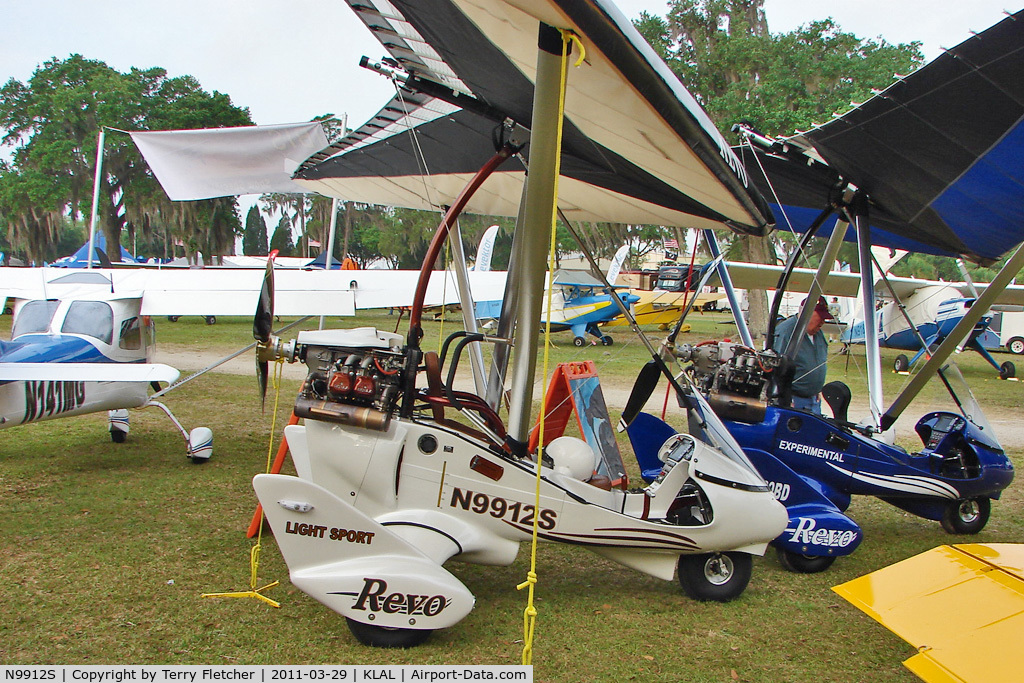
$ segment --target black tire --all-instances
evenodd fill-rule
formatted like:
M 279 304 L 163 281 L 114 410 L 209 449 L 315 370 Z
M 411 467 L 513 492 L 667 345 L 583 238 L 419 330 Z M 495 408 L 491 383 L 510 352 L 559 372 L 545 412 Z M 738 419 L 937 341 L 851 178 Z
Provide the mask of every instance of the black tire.
M 1013 362 L 1009 361 L 1004 361 L 1000 366 L 999 375 L 1001 379 L 1007 379 L 1015 377 L 1015 366 Z
M 582 347 L 586 344 L 586 340 L 582 337 L 576 336 L 573 340 L 573 345 L 576 347 Z
M 811 556 L 793 552 L 778 546 L 776 549 L 778 559 L 782 567 L 790 572 L 807 574 L 818 573 L 827 570 L 835 561 L 835 556 Z
M 123 443 L 126 441 L 127 433 L 119 429 L 111 429 L 110 434 L 111 438 L 114 443 Z
M 612 337 L 608 336 L 603 336 L 601 339 L 601 344 L 605 346 L 609 346 L 613 345 L 614 341 Z
M 207 325 L 212 325 L 216 324 L 216 316 L 205 316 L 205 321 Z
M 904 372 L 908 370 L 909 366 L 909 358 L 904 354 L 898 354 L 894 361 L 894 372 Z
M 728 602 L 740 596 L 748 585 L 752 572 L 752 557 L 749 553 L 735 552 L 690 555 L 680 555 L 677 566 L 678 580 L 684 592 L 692 599 L 702 601 Z
M 976 498 L 951 502 L 945 510 L 941 524 L 942 528 L 948 533 L 958 535 L 971 535 L 979 533 L 986 525 L 990 515 L 991 501 L 987 498 Z
M 389 648 L 408 648 L 415 647 L 425 642 L 433 631 L 429 629 L 417 629 L 389 628 L 358 622 L 346 617 L 346 621 L 351 632 L 361 644 L 372 647 Z
M 176 322 L 179 320 L 179 316 L 169 316 L 168 315 L 167 320 L 171 322 Z
M 1012 337 L 1006 345 L 1007 350 L 1016 355 L 1024 355 L 1024 338 L 1018 337 Z

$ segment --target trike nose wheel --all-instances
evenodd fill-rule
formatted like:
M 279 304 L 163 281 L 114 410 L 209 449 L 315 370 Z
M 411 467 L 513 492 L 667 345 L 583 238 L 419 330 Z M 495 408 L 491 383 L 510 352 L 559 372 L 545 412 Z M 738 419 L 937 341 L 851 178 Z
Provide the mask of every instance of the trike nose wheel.
M 752 573 L 752 557 L 749 553 L 735 552 L 717 553 L 680 556 L 677 565 L 679 583 L 686 594 L 693 599 L 701 601 L 710 601 L 727 602 L 739 597 L 746 588 Z
M 991 501 L 987 498 L 975 498 L 950 502 L 945 511 L 941 523 L 944 530 L 951 534 L 966 535 L 979 533 L 987 523 L 990 515 Z

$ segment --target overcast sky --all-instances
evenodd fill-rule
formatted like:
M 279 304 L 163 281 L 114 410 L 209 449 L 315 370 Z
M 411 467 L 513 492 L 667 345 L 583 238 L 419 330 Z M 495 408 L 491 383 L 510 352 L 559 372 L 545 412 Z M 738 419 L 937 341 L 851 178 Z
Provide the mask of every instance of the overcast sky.
M 377 59 L 385 53 L 342 0 L 178 0 L 171 2 L 143 0 L 0 0 L 6 31 L 0 46 L 0 83 L 12 78 L 24 81 L 47 59 L 76 53 L 103 61 L 121 71 L 160 65 L 173 76 L 192 74 L 207 91 L 216 90 L 229 94 L 236 105 L 249 108 L 255 123 L 266 124 L 306 121 L 323 113 L 348 114 L 350 128 L 367 121 L 389 98 L 393 89 L 385 79 L 357 66 L 362 54 Z M 784 32 L 810 21 L 832 16 L 842 28 L 864 38 L 881 36 L 893 43 L 921 40 L 928 59 L 1003 18 L 1002 10 L 1017 11 L 1023 3 L 1019 0 L 766 0 L 766 11 L 771 31 Z M 664 16 L 668 4 L 663 0 L 622 0 L 617 3 L 627 17 L 636 18 L 642 10 Z

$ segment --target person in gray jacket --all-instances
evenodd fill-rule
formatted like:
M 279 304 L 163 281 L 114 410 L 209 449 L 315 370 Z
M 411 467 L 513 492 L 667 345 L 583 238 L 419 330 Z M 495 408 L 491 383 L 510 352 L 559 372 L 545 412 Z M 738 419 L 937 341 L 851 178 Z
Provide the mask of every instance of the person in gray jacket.
M 792 381 L 790 387 L 793 408 L 821 414 L 821 392 L 826 380 L 828 353 L 828 342 L 822 330 L 823 323 L 834 319 L 823 296 L 819 298 L 805 330 L 805 337 L 800 344 L 793 362 Z M 784 320 L 777 325 L 771 347 L 780 353 L 784 353 L 790 341 L 799 316 L 795 315 Z

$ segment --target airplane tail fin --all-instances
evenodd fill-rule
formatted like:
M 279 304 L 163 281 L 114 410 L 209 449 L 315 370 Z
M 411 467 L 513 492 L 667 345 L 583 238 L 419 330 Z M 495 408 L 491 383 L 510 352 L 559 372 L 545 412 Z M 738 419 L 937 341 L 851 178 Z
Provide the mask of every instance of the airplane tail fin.
M 901 259 L 909 253 L 905 250 L 897 249 L 891 249 L 886 247 L 872 246 L 871 251 L 876 261 L 884 273 L 888 273 Z M 876 279 L 880 274 L 876 273 Z

